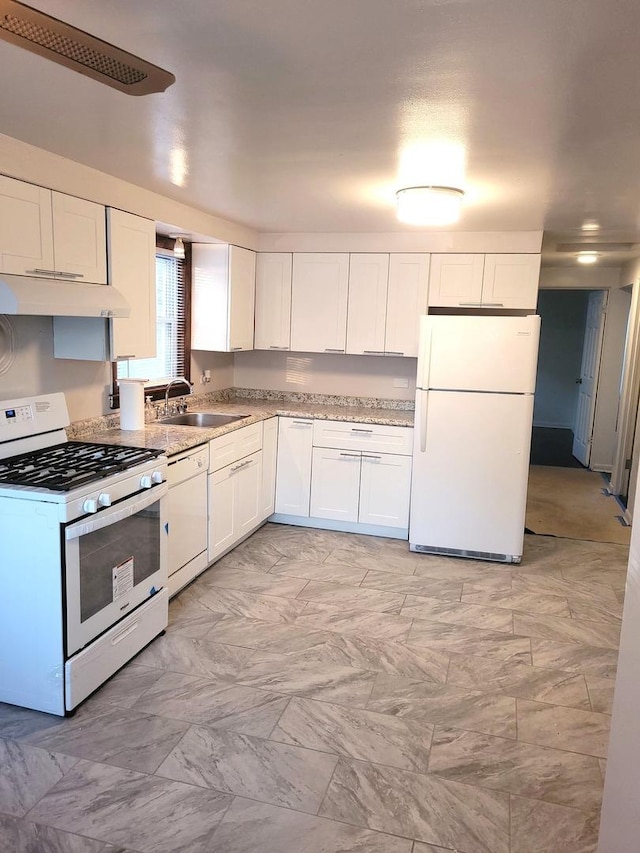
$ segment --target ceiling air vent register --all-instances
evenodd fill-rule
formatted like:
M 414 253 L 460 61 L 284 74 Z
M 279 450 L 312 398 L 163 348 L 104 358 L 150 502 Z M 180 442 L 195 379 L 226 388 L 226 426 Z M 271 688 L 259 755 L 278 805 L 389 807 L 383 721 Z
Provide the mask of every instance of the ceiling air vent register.
M 174 75 L 142 59 L 96 37 L 14 0 L 0 0 L 0 38 L 128 94 L 141 95 L 163 91 L 175 81 Z

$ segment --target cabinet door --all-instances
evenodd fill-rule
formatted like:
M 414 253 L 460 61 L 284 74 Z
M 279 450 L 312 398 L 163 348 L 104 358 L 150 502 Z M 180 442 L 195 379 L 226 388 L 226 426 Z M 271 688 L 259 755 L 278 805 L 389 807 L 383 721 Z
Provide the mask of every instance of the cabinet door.
M 0 175 L 0 270 L 5 273 L 21 275 L 34 274 L 34 270 L 44 270 L 52 272 L 54 268 L 53 231 L 51 204 L 51 191 L 34 185 L 6 177 Z
M 255 339 L 254 344 L 255 349 L 290 350 L 291 336 L 292 253 L 258 253 L 256 263 Z
M 276 513 L 305 517 L 309 517 L 312 452 L 313 420 L 279 417 L 278 436 L 277 465 L 275 509 Z
M 209 530 L 208 545 L 208 558 L 210 562 L 232 546 L 235 540 L 234 520 L 236 516 L 236 495 L 234 475 L 231 471 L 232 465 L 208 475 L 208 526 Z
M 231 471 L 234 478 L 235 498 L 234 541 L 238 541 L 252 531 L 262 520 L 261 510 L 262 506 L 262 450 L 231 466 Z
M 482 298 L 483 306 L 513 309 L 535 309 L 537 303 L 541 256 L 537 254 L 488 254 L 485 258 Z
M 274 417 L 264 422 L 263 427 L 262 470 L 262 488 L 260 517 L 262 521 L 273 513 L 275 508 L 275 495 L 278 427 L 278 418 Z
M 359 516 L 358 522 L 398 528 L 408 528 L 412 457 L 387 454 L 368 455 L 363 452 Z
M 252 350 L 254 343 L 254 317 L 256 257 L 255 252 L 235 246 L 230 246 L 229 257 L 229 330 L 228 351 Z
M 346 345 L 346 331 L 349 255 L 345 253 L 295 253 L 293 257 L 291 346 L 293 351 L 344 353 Z
M 429 280 L 430 254 L 391 254 L 390 259 L 385 341 L 384 349 L 387 354 L 417 357 L 418 352 L 419 316 L 426 314 Z
M 129 304 L 131 311 L 129 318 L 111 320 L 111 359 L 140 358 L 152 358 L 156 356 L 156 292 L 155 269 L 155 223 L 144 218 L 109 207 L 107 212 L 108 224 L 109 271 L 110 284 L 120 291 Z
M 358 522 L 360 482 L 361 456 L 359 452 L 337 450 L 322 448 L 313 448 L 313 456 L 310 513 L 311 517 L 353 522 Z
M 229 246 L 220 244 L 192 244 L 192 266 L 191 343 L 192 349 L 210 351 L 228 351 L 229 290 L 228 272 L 229 268 Z
M 103 284 L 107 284 L 107 252 L 105 206 L 53 191 L 52 202 L 55 266 L 57 274 L 69 274 L 69 277 L 79 281 Z
M 349 270 L 347 343 L 346 353 L 378 355 L 384 355 L 387 296 L 389 271 L 389 254 L 351 254 Z
M 434 254 L 431 259 L 431 266 L 428 302 L 429 306 L 452 307 L 480 307 L 482 300 L 482 291 L 484 260 L 484 254 Z

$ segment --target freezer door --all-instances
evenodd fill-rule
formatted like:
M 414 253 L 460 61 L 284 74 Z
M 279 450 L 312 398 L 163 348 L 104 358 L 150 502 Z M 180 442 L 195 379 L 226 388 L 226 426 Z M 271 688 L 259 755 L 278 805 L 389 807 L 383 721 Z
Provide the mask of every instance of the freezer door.
M 421 330 L 417 386 L 422 388 L 533 394 L 535 385 L 540 327 L 540 317 L 535 315 L 517 317 L 428 315 L 421 318 Z
M 533 396 L 519 395 L 432 391 L 419 393 L 416 415 L 409 539 L 411 545 L 429 546 L 435 549 L 465 551 L 519 558 L 522 554 L 533 403 Z

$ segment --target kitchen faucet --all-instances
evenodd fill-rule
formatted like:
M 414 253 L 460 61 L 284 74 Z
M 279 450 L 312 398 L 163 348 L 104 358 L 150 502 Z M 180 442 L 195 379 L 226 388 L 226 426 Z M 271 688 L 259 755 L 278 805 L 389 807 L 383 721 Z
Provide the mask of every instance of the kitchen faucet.
M 186 378 L 181 376 L 182 377 L 177 377 L 170 380 L 166 387 L 164 409 L 164 416 L 167 416 L 169 413 L 169 406 L 168 401 L 169 397 L 169 393 L 171 386 L 177 383 L 184 383 L 189 389 L 189 394 L 193 394 L 193 386 Z M 184 403 L 185 412 L 186 410 L 186 403 Z

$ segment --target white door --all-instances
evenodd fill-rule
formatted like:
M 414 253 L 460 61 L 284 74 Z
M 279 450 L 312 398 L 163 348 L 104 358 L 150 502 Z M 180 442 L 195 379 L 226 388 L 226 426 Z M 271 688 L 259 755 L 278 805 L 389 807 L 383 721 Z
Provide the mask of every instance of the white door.
M 257 261 L 255 252 L 236 246 L 229 246 L 229 338 L 227 350 L 231 351 L 252 350 L 254 343 L 255 266 Z
M 127 319 L 112 319 L 111 324 L 111 359 L 138 358 L 154 358 L 156 354 L 156 287 L 155 264 L 155 222 L 117 209 L 109 208 L 107 212 L 109 253 L 109 281 L 126 299 L 132 311 Z
M 300 352 L 313 352 L 344 353 L 346 345 L 346 333 L 349 257 L 348 253 L 294 253 L 293 260 L 291 334 L 291 349 Z
M 234 476 L 231 472 L 232 466 L 228 466 L 208 476 L 209 514 L 208 524 L 209 528 L 208 560 L 212 561 L 233 545 L 234 539 L 234 519 L 236 514 L 235 501 Z
M 385 344 L 385 330 L 389 265 L 389 254 L 351 254 L 350 259 L 348 300 L 347 353 L 358 354 L 383 355 Z
M 291 325 L 292 253 L 258 253 L 256 264 L 255 338 L 254 349 L 290 350 Z
M 52 202 L 55 268 L 59 275 L 69 275 L 70 279 L 92 283 L 107 284 L 106 209 L 102 205 L 54 191 L 52 195 Z
M 429 285 L 429 306 L 448 307 L 480 307 L 482 302 L 482 294 L 484 259 L 484 254 L 436 254 L 432 255 Z
M 0 175 L 0 270 L 5 273 L 21 275 L 36 274 L 36 270 L 48 271 L 50 275 L 54 269 L 53 234 L 51 203 L 51 191 L 34 185 Z
M 421 337 L 417 376 L 418 387 L 449 390 L 487 391 L 513 393 L 533 393 L 535 388 L 540 324 L 540 317 L 536 315 L 518 317 L 430 315 L 421 319 Z
M 409 506 L 412 462 L 411 457 L 388 454 L 376 454 L 362 453 L 362 462 L 359 514 L 358 520 L 362 523 L 407 529 L 409 521 Z
M 273 417 L 263 423 L 262 471 L 262 488 L 260 516 L 261 520 L 269 517 L 275 510 L 275 494 L 278 426 L 278 417 Z
M 417 394 L 415 443 L 414 447 L 409 540 L 411 544 L 496 555 L 522 556 L 533 403 L 533 395 L 495 394 L 471 392 L 421 391 Z
M 537 303 L 541 258 L 541 254 L 517 254 L 487 254 L 485 258 L 482 297 L 482 306 L 509 309 L 535 309 Z
M 313 455 L 310 514 L 312 518 L 320 518 L 351 522 L 358 522 L 361 458 L 360 452 L 344 451 L 322 448 L 313 448 Z
M 275 509 L 276 513 L 305 517 L 309 516 L 311 477 L 313 420 L 279 417 Z
M 262 492 L 262 451 L 259 451 L 251 456 L 238 462 L 231 466 L 232 476 L 234 477 L 235 499 L 234 541 L 237 541 L 252 531 L 261 522 Z
M 172 574 L 207 549 L 207 528 L 206 517 L 207 495 L 207 477 L 205 472 L 170 488 L 168 494 L 168 511 L 169 525 L 168 548 L 168 575 Z
M 606 312 L 607 291 L 595 291 L 589 294 L 580 376 L 577 380 L 578 386 L 578 395 L 572 454 L 585 466 L 589 465 L 594 418 L 597 386 Z
M 390 258 L 385 339 L 384 352 L 389 355 L 415 357 L 418 353 L 419 318 L 426 313 L 429 281 L 430 254 L 415 253 L 413 254 L 392 254 Z

